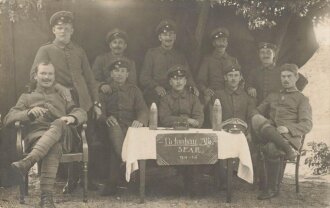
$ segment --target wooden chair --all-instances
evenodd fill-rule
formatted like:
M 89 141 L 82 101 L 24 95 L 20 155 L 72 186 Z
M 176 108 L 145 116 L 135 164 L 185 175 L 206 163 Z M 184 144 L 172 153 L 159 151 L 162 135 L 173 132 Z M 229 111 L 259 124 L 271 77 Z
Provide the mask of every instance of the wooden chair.
M 295 161 L 288 161 L 284 160 L 284 156 L 283 155 L 280 159 L 282 164 L 280 174 L 281 172 L 279 183 L 282 183 L 282 181 L 284 174 L 285 168 L 287 163 L 291 163 L 295 164 L 295 179 L 296 193 L 298 193 L 300 192 L 299 181 L 299 172 L 300 162 L 301 154 L 303 147 L 305 139 L 305 134 L 302 138 L 301 143 L 301 145 L 298 151 L 298 154 Z
M 82 172 L 84 182 L 83 193 L 83 202 L 87 202 L 87 184 L 88 162 L 88 149 L 85 131 L 86 131 L 87 125 L 88 124 L 83 124 L 81 129 L 82 151 L 78 153 L 68 153 L 62 154 L 62 156 L 60 160 L 60 164 L 61 163 L 82 162 L 83 164 Z M 18 120 L 16 123 L 15 121 L 15 126 L 17 134 L 16 148 L 18 156 L 18 159 L 23 159 L 27 154 L 23 136 L 23 126 Z M 24 204 L 24 196 L 29 194 L 28 193 L 28 173 L 23 179 L 23 180 L 20 185 L 20 196 L 19 198 L 20 204 Z
M 288 161 L 284 159 L 285 157 L 284 153 L 283 152 L 283 156 L 280 157 L 280 163 L 282 164 L 280 167 L 280 173 L 278 186 L 280 186 L 280 183 L 282 183 L 283 178 L 286 166 L 287 163 L 291 163 L 295 164 L 295 179 L 296 193 L 299 193 L 300 189 L 299 188 L 299 170 L 300 164 L 301 152 L 303 148 L 305 138 L 305 134 L 302 138 L 301 143 L 301 145 L 298 151 L 298 154 L 295 160 L 296 161 Z M 262 168 L 265 174 L 265 162 L 262 158 L 261 160 L 262 162 Z M 265 176 L 264 174 L 265 179 L 264 180 L 266 181 L 259 181 L 259 183 L 260 188 L 262 185 L 260 182 L 266 182 L 267 180 L 266 174 Z M 259 149 L 260 155 L 263 159 L 263 154 L 261 150 Z

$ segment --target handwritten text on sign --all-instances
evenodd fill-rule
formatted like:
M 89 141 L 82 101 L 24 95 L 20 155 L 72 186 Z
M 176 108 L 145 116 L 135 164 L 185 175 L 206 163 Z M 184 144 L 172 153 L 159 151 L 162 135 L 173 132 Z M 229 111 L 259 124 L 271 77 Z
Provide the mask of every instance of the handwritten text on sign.
M 158 165 L 184 165 L 207 164 L 214 164 L 218 159 L 218 139 L 216 134 L 212 133 L 208 134 L 204 133 L 176 133 L 174 134 L 158 134 L 156 137 L 156 141 L 157 161 Z

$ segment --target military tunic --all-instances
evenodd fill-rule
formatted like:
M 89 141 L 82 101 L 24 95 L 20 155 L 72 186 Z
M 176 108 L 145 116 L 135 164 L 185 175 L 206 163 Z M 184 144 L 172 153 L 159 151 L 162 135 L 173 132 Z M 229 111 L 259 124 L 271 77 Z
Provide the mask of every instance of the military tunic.
M 160 47 L 150 49 L 147 51 L 140 75 L 140 83 L 143 88 L 153 89 L 157 86 L 161 86 L 168 90 L 170 87 L 167 76 L 167 72 L 169 68 L 177 64 L 183 65 L 187 67 L 188 75 L 187 73 L 188 80 L 187 84 L 191 86 L 195 85 L 187 63 L 186 59 L 183 54 L 176 50 L 177 49 L 166 50 L 159 46 Z
M 29 94 L 22 94 L 18 100 L 15 106 L 11 108 L 4 120 L 4 124 L 7 125 L 15 122 L 16 121 L 21 121 L 26 124 L 28 131 L 27 135 L 25 140 L 28 145 L 33 143 L 48 130 L 52 122 L 61 117 L 66 116 L 71 116 L 75 117 L 78 125 L 82 124 L 82 123 L 87 121 L 87 112 L 80 108 L 75 108 L 73 102 L 68 102 L 63 99 L 53 88 L 48 91 L 44 91 L 37 88 L 35 91 Z M 30 120 L 27 113 L 29 110 L 36 106 L 41 107 L 48 109 L 48 111 L 45 115 L 34 120 Z
M 213 53 L 205 57 L 202 62 L 201 67 L 200 67 L 197 79 L 197 84 L 199 88 L 200 91 L 203 92 L 208 88 L 209 88 L 215 91 L 216 90 L 224 89 L 225 83 L 223 70 L 224 66 L 228 63 L 238 63 L 237 59 L 229 55 L 225 52 L 223 55 L 219 55 L 217 52 L 213 52 Z
M 266 67 L 262 66 L 257 68 L 254 70 L 252 70 L 247 80 L 246 85 L 247 88 L 252 87 L 256 89 L 257 95 L 257 104 L 260 104 L 269 94 L 273 92 L 277 92 L 282 88 L 281 79 L 281 73 L 279 68 L 275 65 L 270 65 L 272 66 Z
M 100 82 L 111 82 L 110 73 L 110 72 L 107 68 L 111 62 L 114 58 L 123 57 L 114 55 L 110 52 L 107 53 L 103 54 L 96 57 L 95 61 L 92 67 L 95 77 L 96 80 Z M 127 81 L 132 84 L 135 85 L 137 84 L 137 80 L 136 67 L 135 63 L 133 60 L 129 59 L 126 57 L 130 62 L 130 66 L 129 73 Z
M 286 126 L 289 130 L 289 134 L 284 136 L 298 149 L 300 147 L 300 143 L 302 136 L 306 134 L 311 130 L 312 126 L 312 112 L 311 107 L 309 103 L 309 99 L 296 89 L 294 90 L 286 90 L 282 89 L 279 93 L 271 93 L 257 108 L 259 113 L 266 116 L 271 122 L 271 123 L 277 127 L 280 126 Z
M 204 115 L 203 108 L 199 100 L 199 98 L 187 90 L 184 90 L 180 93 L 171 90 L 167 95 L 161 98 L 160 102 L 159 113 L 159 117 L 160 125 L 166 127 L 173 127 L 175 122 L 180 121 L 185 121 L 189 118 L 195 119 L 199 122 L 198 129 L 202 126 L 204 119 Z
M 144 124 L 146 127 L 148 123 L 148 109 L 146 105 L 141 92 L 138 87 L 129 83 L 125 83 L 123 86 L 119 86 L 114 83 L 109 84 L 113 90 L 111 94 L 100 93 L 100 99 L 103 107 L 103 118 L 107 118 L 112 115 L 116 118 L 119 123 L 127 128 L 131 125 L 134 120 L 137 120 Z
M 79 106 L 87 112 L 92 107 L 93 103 L 92 101 L 99 101 L 98 94 L 98 88 L 92 71 L 91 70 L 86 54 L 83 49 L 79 46 L 72 42 L 64 46 L 55 40 L 51 43 L 40 47 L 37 53 L 31 70 L 30 75 L 31 80 L 33 80 L 35 73 L 34 68 L 42 61 L 49 60 L 53 64 L 55 68 L 55 72 L 56 82 L 68 88 L 72 88 L 78 93 Z
M 222 110 L 222 120 L 224 121 L 231 118 L 239 118 L 247 123 L 249 123 L 249 121 L 251 117 L 256 106 L 254 101 L 251 97 L 247 95 L 243 88 L 238 88 L 238 89 L 234 91 L 230 89 L 226 86 L 225 89 L 215 91 L 215 95 L 213 96 L 211 104 L 212 103 L 214 103 L 215 99 L 219 99 L 221 104 Z

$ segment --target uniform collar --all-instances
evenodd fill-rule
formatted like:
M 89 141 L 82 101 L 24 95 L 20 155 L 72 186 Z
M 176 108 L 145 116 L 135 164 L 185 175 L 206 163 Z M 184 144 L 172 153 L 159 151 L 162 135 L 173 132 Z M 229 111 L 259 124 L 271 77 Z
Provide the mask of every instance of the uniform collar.
M 276 64 L 274 63 L 268 66 L 263 66 L 262 64 L 261 68 L 265 70 L 273 70 L 271 69 L 275 68 Z
M 188 93 L 186 89 L 182 90 L 184 91 L 178 92 L 172 89 L 171 92 L 171 96 L 174 98 L 185 98 L 186 97 Z
M 242 93 L 243 91 L 242 87 L 239 86 L 235 91 L 230 88 L 227 86 L 225 86 L 225 90 L 228 94 L 232 95 L 233 94 L 237 94 L 238 95 Z
M 281 92 L 282 93 L 287 93 L 296 92 L 300 91 L 297 89 L 297 87 L 290 89 L 283 89 L 285 88 L 281 89 L 280 93 Z
M 223 59 L 228 58 L 228 55 L 226 51 L 221 55 L 215 50 L 214 50 L 212 54 L 213 57 L 219 59 Z
M 110 83 L 111 88 L 112 87 L 114 91 L 126 91 L 128 90 L 130 85 L 127 81 L 126 79 L 126 82 L 122 85 L 120 86 L 114 82 L 114 81 Z
M 67 48 L 72 49 L 73 48 L 73 44 L 71 40 L 68 44 L 63 44 L 63 43 L 55 39 L 53 42 L 53 44 L 54 44 L 58 47 L 62 49 Z
M 46 94 L 51 94 L 55 92 L 55 88 L 53 86 L 47 89 L 42 88 L 37 86 L 37 87 L 34 91 L 39 93 Z
M 113 52 L 109 51 L 107 54 L 107 57 L 111 59 L 114 58 L 120 58 L 125 57 L 124 54 L 120 55 L 115 55 L 111 53 Z
M 169 50 L 165 49 L 161 46 L 159 46 L 160 53 L 161 52 L 164 54 L 168 53 L 172 53 L 174 50 L 174 46 L 170 49 Z

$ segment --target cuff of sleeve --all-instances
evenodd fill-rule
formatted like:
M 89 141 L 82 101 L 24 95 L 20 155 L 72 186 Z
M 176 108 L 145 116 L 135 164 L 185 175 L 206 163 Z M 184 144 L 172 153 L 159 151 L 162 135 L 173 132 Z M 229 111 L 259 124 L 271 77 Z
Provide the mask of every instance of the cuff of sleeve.
M 76 116 L 72 115 L 67 115 L 74 118 L 74 123 L 71 125 L 76 125 L 74 126 L 78 125 L 78 118 Z

